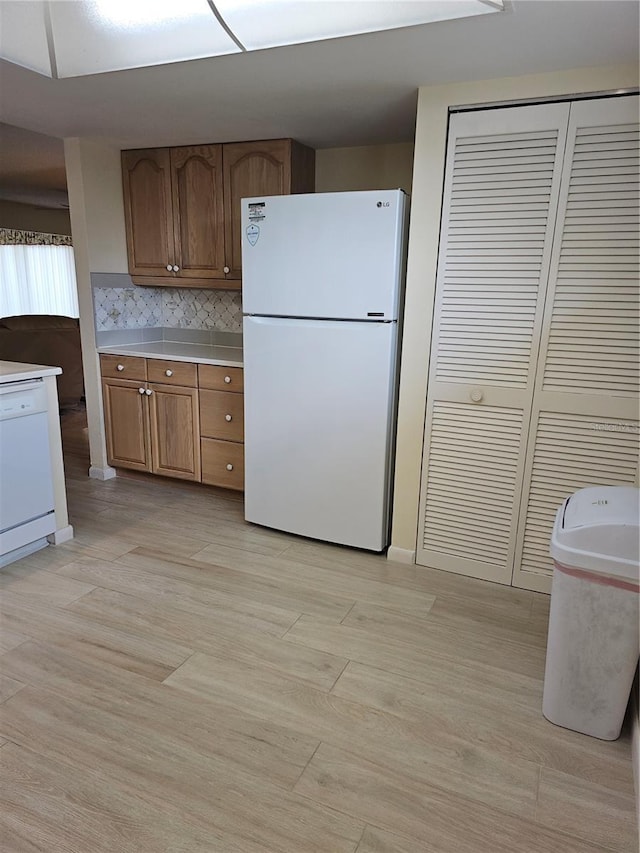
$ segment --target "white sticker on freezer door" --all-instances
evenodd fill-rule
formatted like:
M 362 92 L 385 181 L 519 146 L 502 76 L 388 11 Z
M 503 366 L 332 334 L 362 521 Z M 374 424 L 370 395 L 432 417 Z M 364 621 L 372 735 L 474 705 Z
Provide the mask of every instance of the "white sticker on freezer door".
M 263 200 L 263 202 L 259 202 L 249 203 L 248 210 L 248 216 L 249 220 L 253 222 L 257 221 L 261 221 L 265 218 L 266 208 L 266 204 Z
M 246 229 L 247 238 L 250 245 L 255 246 L 258 240 L 260 233 L 260 228 L 254 224 L 250 224 Z

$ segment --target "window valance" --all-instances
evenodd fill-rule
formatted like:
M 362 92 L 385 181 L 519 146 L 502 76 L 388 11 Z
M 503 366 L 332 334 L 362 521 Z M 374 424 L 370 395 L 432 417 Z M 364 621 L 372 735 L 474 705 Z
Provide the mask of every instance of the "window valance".
M 72 246 L 72 236 L 5 228 L 0 228 L 0 245 L 41 245 L 64 246 Z

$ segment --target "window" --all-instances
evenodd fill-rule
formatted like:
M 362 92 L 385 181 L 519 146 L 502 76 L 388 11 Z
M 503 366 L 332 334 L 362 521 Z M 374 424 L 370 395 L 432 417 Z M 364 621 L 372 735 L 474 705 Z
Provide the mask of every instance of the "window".
M 78 318 L 79 314 L 73 249 L 70 237 L 5 229 L 0 229 L 0 317 L 39 314 L 60 315 Z

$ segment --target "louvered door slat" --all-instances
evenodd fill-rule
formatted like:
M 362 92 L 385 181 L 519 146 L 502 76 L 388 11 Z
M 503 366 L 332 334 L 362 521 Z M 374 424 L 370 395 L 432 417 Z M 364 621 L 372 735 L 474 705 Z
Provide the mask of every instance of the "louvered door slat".
M 638 391 L 638 362 L 632 348 L 627 352 L 605 346 L 576 348 L 569 357 L 565 332 L 568 326 L 577 325 L 586 333 L 606 325 L 617 334 L 611 337 L 617 342 L 622 337 L 631 345 L 637 342 L 640 334 L 637 285 L 639 272 L 636 231 L 632 238 L 622 237 L 616 227 L 623 211 L 634 205 L 636 213 L 640 202 L 638 190 L 640 144 L 637 132 L 631 132 L 628 123 L 611 123 L 604 133 L 595 133 L 589 126 L 576 126 L 574 149 L 575 155 L 567 181 L 565 218 L 575 226 L 575 205 L 580 196 L 579 188 L 583 185 L 585 169 L 591 172 L 590 182 L 599 184 L 599 202 L 607 207 L 595 207 L 596 199 L 590 199 L 595 216 L 589 216 L 589 204 L 580 200 L 583 223 L 590 228 L 581 234 L 578 226 L 564 233 L 559 246 L 555 268 L 555 282 L 543 386 L 544 390 L 575 390 L 576 384 L 588 390 L 635 395 Z M 607 148 L 615 142 L 618 157 L 615 161 L 609 158 Z M 610 195 L 619 190 L 625 191 L 624 205 Z M 577 282 L 581 289 L 580 300 L 574 299 Z
M 470 405 L 436 403 L 433 412 L 429 451 L 429 487 L 425 506 L 423 547 L 436 556 L 435 563 L 446 568 L 449 558 L 463 553 L 477 561 L 482 561 L 491 553 L 500 562 L 506 562 L 509 550 L 511 513 L 516 488 L 521 428 L 521 414 L 507 409 L 492 407 L 479 410 Z M 484 442 L 477 440 L 472 445 L 468 440 L 469 433 L 478 435 L 475 426 L 484 425 Z M 500 517 L 496 518 L 496 501 L 486 489 L 490 483 L 498 496 Z M 499 467 L 494 462 L 498 456 L 501 461 Z
M 417 560 L 423 564 L 509 583 L 515 543 L 514 510 L 518 507 L 524 457 L 523 424 L 529 417 L 522 405 L 522 392 L 532 386 L 541 322 L 540 284 L 547 276 L 560 175 L 558 152 L 563 150 L 568 106 L 524 107 L 516 117 L 513 110 L 498 110 L 489 115 L 456 115 L 451 122 L 438 275 L 436 313 L 429 388 L 421 502 L 422 535 Z M 492 394 L 500 394 L 500 403 L 494 406 Z
M 616 421 L 614 430 L 609 420 L 566 414 L 542 413 L 537 426 L 538 439 L 533 460 L 528 505 L 524 519 L 525 531 L 520 565 L 521 571 L 549 579 L 552 573 L 552 563 L 549 554 L 549 544 L 556 510 L 568 496 L 578 489 L 591 485 L 627 485 L 634 482 L 639 449 L 637 421 L 629 420 Z M 575 435 L 581 438 L 580 443 L 574 440 Z M 547 434 L 548 440 L 540 440 Z
M 534 398 L 534 415 L 530 432 L 514 580 L 517 585 L 548 591 L 552 566 L 549 554 L 549 542 L 556 511 L 566 497 L 586 485 L 631 485 L 637 476 L 639 427 L 637 418 L 640 377 L 638 355 L 640 342 L 638 275 L 639 134 L 637 122 L 630 123 L 638 114 L 638 97 L 577 103 L 572 105 L 558 216 L 558 234 L 552 256 L 540 362 Z

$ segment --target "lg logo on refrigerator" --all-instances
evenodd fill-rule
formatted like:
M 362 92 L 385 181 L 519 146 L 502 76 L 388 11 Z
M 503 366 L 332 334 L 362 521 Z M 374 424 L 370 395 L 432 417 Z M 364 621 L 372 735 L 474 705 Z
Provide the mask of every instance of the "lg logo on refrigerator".
M 378 201 L 377 203 L 377 207 L 380 208 L 386 208 L 390 207 L 390 202 L 386 202 Z

